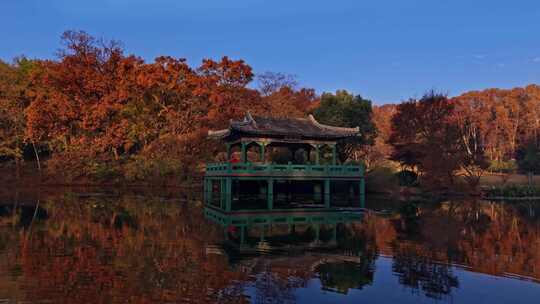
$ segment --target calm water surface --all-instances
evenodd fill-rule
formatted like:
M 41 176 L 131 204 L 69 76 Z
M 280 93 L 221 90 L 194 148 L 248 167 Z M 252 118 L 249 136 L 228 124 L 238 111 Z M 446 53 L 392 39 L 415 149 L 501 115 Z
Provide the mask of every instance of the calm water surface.
M 226 220 L 247 223 L 244 229 L 219 221 L 195 198 L 169 199 L 132 195 L 84 195 L 69 193 L 29 198 L 19 195 L 0 200 L 0 303 L 318 303 L 540 303 L 540 202 L 506 203 L 464 200 L 427 204 L 397 204 L 384 201 L 368 201 L 371 211 L 364 214 L 313 213 L 292 215 L 287 219 L 296 221 L 294 225 L 283 223 L 265 224 L 266 215 L 244 215 Z

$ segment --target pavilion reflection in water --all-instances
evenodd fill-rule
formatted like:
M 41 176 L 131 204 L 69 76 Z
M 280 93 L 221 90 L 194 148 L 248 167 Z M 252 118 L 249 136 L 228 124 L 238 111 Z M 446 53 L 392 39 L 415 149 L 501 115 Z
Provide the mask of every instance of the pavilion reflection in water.
M 319 211 L 301 212 L 295 211 L 273 212 L 236 212 L 224 213 L 209 207 L 205 207 L 205 217 L 224 227 L 224 233 L 226 241 L 234 241 L 243 248 L 247 248 L 251 245 L 262 246 L 286 246 L 291 248 L 296 245 L 318 247 L 331 247 L 336 245 L 338 225 L 344 225 L 350 223 L 360 223 L 364 215 L 359 211 Z
M 293 212 L 240 212 L 224 213 L 208 207 L 205 210 L 205 217 L 221 226 L 224 234 L 224 243 L 207 247 L 207 253 L 227 255 L 232 264 L 242 272 L 258 273 L 255 279 L 255 285 L 260 284 L 267 285 L 276 278 L 264 277 L 267 272 L 253 271 L 262 267 L 271 269 L 272 276 L 278 275 L 282 271 L 290 276 L 293 271 L 297 277 L 305 277 L 304 283 L 315 275 L 319 278 L 323 290 L 347 294 L 350 289 L 360 289 L 373 282 L 374 264 L 377 254 L 373 247 L 368 245 L 365 237 L 358 237 L 351 226 L 361 224 L 364 214 L 357 211 L 329 211 Z M 265 290 L 269 287 L 257 286 L 257 291 Z

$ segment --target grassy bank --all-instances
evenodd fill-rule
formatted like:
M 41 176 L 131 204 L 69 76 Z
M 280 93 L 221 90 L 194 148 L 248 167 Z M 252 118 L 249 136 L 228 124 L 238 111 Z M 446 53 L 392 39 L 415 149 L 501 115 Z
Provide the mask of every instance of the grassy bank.
M 109 178 L 93 179 L 86 177 L 82 177 L 74 179 L 68 179 L 64 178 L 63 174 L 48 174 L 46 170 L 42 171 L 38 170 L 37 164 L 32 162 L 25 162 L 21 167 L 18 176 L 14 166 L 4 164 L 0 166 L 0 185 L 5 189 L 16 188 L 55 187 L 118 187 L 129 188 L 129 187 L 152 188 L 176 188 L 195 187 L 201 184 L 203 172 L 194 172 L 184 175 L 176 175 L 150 176 L 146 179 L 142 180 L 132 181 L 120 178 Z
M 523 185 L 528 185 L 527 175 L 523 174 L 510 174 L 506 176 L 502 174 L 487 174 L 481 177 L 480 186 L 499 186 L 504 184 Z M 533 185 L 540 186 L 540 175 L 534 175 L 533 178 Z

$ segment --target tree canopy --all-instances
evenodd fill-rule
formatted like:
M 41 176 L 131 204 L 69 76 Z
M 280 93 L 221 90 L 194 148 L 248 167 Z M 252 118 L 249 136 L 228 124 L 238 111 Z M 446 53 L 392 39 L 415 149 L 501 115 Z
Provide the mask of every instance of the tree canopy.
M 377 134 L 376 128 L 372 120 L 372 101 L 363 98 L 359 95 L 353 95 L 344 90 L 338 90 L 335 94 L 329 93 L 323 93 L 320 100 L 320 104 L 313 112 L 314 116 L 319 122 L 330 125 L 344 127 L 360 127 L 359 136 L 346 141 L 338 146 L 341 160 L 351 159 L 358 160 L 358 156 L 353 153 L 363 146 L 369 145 L 373 145 Z
M 96 38 L 82 31 L 67 31 L 61 37 L 61 47 L 56 58 L 44 60 L 20 57 L 10 63 L 0 62 L 0 162 L 14 162 L 18 172 L 24 159 L 44 157 L 47 171 L 53 174 L 69 174 L 66 179 L 105 177 L 109 180 L 159 180 L 172 176 L 190 174 L 200 169 L 201 164 L 219 153 L 223 147 L 205 139 L 206 130 L 226 128 L 230 119 L 240 119 L 248 111 L 256 115 L 279 117 L 304 117 L 311 113 L 323 124 L 346 127 L 359 127 L 361 135 L 338 144 L 339 157 L 342 162 L 361 161 L 371 168 L 392 164 L 392 160 L 397 161 L 404 167 L 417 170 L 422 180 L 430 180 L 435 184 L 449 184 L 458 175 L 463 175 L 469 184 L 476 185 L 486 168 L 517 163 L 522 171 L 538 171 L 536 159 L 540 145 L 540 86 L 534 84 L 521 88 L 473 91 L 451 98 L 431 91 L 419 100 L 413 99 L 397 104 L 375 105 L 369 100 L 344 90 L 318 95 L 314 89 L 302 87 L 294 76 L 281 73 L 268 72 L 257 75 L 245 61 L 225 56 L 218 60 L 206 59 L 194 65 L 183 58 L 160 56 L 150 61 L 133 54 L 127 54 L 120 43 Z

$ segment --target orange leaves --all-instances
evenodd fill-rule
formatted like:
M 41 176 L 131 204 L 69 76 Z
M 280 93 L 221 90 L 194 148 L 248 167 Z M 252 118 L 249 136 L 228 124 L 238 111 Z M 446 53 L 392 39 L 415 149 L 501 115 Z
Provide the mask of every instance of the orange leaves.
M 516 88 L 508 90 L 498 89 L 490 89 L 482 91 L 475 91 L 466 93 L 453 99 L 462 115 L 475 122 L 478 128 L 482 142 L 485 146 L 489 158 L 493 160 L 507 160 L 515 157 L 517 147 L 525 142 L 539 140 L 540 121 L 536 118 L 540 116 L 540 90 L 538 86 L 534 85 L 530 85 L 525 88 Z
M 71 155 L 83 155 L 78 151 L 87 149 L 90 156 L 101 160 L 124 161 L 153 145 L 157 146 L 167 138 L 180 138 L 194 134 L 206 128 L 224 128 L 231 118 L 241 118 L 247 110 L 257 113 L 275 112 L 281 115 L 303 116 L 315 98 L 314 91 L 282 88 L 277 97 L 262 100 L 259 92 L 246 86 L 253 80 L 252 68 L 241 60 L 235 60 L 225 57 L 218 61 L 204 59 L 199 67 L 189 66 L 185 59 L 166 56 L 157 57 L 153 62 L 145 62 L 139 57 L 125 54 L 117 42 L 107 42 L 93 37 L 83 32 L 66 32 L 62 37 L 63 48 L 57 60 L 38 61 L 35 70 L 29 78 L 28 90 L 23 95 L 31 102 L 21 114 L 26 117 L 26 124 L 22 124 L 23 135 L 35 142 L 41 142 L 51 148 L 52 157 L 62 159 Z
M 253 79 L 253 75 L 251 67 L 245 64 L 243 60 L 234 61 L 225 56 L 220 62 L 216 62 L 210 59 L 204 59 L 198 70 L 201 75 L 209 80 L 218 83 L 216 84 L 232 87 L 245 87 Z
M 432 92 L 427 94 L 420 100 L 411 100 L 398 105 L 396 113 L 392 116 L 392 132 L 389 140 L 395 150 L 392 156 L 394 160 L 398 161 L 404 166 L 418 169 L 425 175 L 425 182 L 434 186 L 453 185 L 453 178 L 455 171 L 459 169 L 460 163 L 459 131 L 457 126 L 451 121 L 454 114 L 454 106 L 446 96 Z
M 267 115 L 275 117 L 293 117 L 304 118 L 310 110 L 312 110 L 317 100 L 314 90 L 310 89 L 303 89 L 297 90 L 287 87 L 282 87 L 262 98 L 265 106 L 267 107 Z

